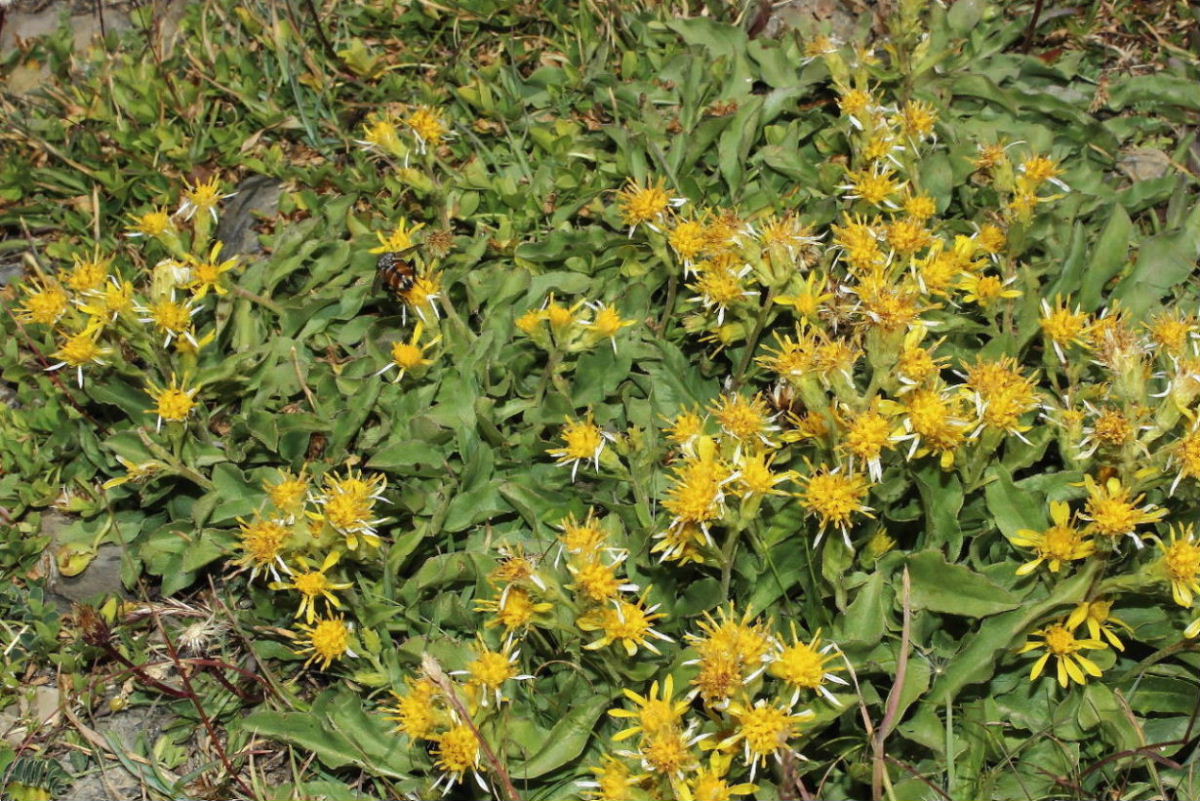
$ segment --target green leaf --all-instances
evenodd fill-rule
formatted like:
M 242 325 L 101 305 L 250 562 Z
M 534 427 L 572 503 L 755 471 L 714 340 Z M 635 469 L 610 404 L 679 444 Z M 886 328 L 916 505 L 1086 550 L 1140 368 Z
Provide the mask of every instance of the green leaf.
M 1079 301 L 1084 310 L 1092 311 L 1099 306 L 1106 283 L 1119 273 L 1125 263 L 1129 247 L 1132 224 L 1128 215 L 1122 206 L 1115 204 L 1110 217 L 1097 242 L 1087 268 L 1082 277 Z
M 1084 599 L 1100 566 L 1099 561 L 1088 562 L 1079 573 L 1058 582 L 1049 596 L 1037 603 L 1026 603 L 1022 608 L 991 617 L 984 621 L 976 631 L 964 638 L 962 647 L 953 657 L 930 691 L 930 697 L 941 703 L 949 703 L 965 685 L 986 681 L 992 676 L 1000 665 L 1000 653 L 1011 648 L 1050 612 L 1060 607 L 1077 605 Z
M 343 691 L 329 690 L 315 700 L 310 711 L 278 712 L 259 710 L 243 718 L 239 725 L 251 732 L 295 745 L 314 754 L 327 768 L 338 768 L 353 765 L 384 776 L 404 778 L 412 768 L 407 741 L 390 731 L 390 726 L 380 714 L 369 714 L 363 709 L 361 698 Z
M 987 507 L 1000 530 L 1009 539 L 1022 529 L 1040 530 L 1046 526 L 1046 505 L 1043 493 L 1016 487 L 1008 471 L 997 464 L 988 469 L 992 481 L 984 488 Z
M 1157 235 L 1144 241 L 1133 268 L 1112 293 L 1132 315 L 1139 316 L 1193 274 L 1200 251 L 1200 204 L 1190 212 L 1179 230 Z
M 1010 592 L 984 576 L 962 565 L 947 562 L 941 551 L 927 550 L 909 557 L 908 562 L 912 584 L 912 603 L 914 608 L 970 617 L 988 617 L 1016 608 L 1020 600 Z
M 958 522 L 965 498 L 961 482 L 956 474 L 942 470 L 938 465 L 929 463 L 914 473 L 918 489 L 925 511 L 927 547 L 946 547 L 947 556 L 952 560 L 957 558 L 963 541 L 963 535 Z
M 611 699 L 606 695 L 597 695 L 572 707 L 566 715 L 560 719 L 535 748 L 533 755 L 527 761 L 511 766 L 510 773 L 514 781 L 537 778 L 566 764 L 582 753 L 597 727 L 597 721 L 608 707 Z

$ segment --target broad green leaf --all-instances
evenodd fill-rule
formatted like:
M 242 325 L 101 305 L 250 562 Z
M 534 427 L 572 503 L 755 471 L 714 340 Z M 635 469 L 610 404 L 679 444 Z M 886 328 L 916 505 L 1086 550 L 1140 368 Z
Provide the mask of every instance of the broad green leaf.
M 1084 310 L 1093 310 L 1099 306 L 1107 283 L 1120 272 L 1125 263 L 1129 247 L 1132 224 L 1128 215 L 1122 206 L 1114 205 L 1111 215 L 1096 244 L 1086 269 L 1083 274 L 1080 290 L 1079 301 Z
M 610 704 L 609 696 L 599 695 L 585 700 L 574 706 L 557 722 L 540 743 L 533 746 L 533 753 L 528 760 L 514 764 L 510 767 L 510 774 L 515 781 L 537 778 L 566 764 L 580 755 L 593 735 L 598 721 Z
M 926 550 L 909 557 L 908 562 L 912 585 L 912 603 L 914 608 L 956 615 L 981 618 L 998 614 L 1013 609 L 1019 605 L 1019 598 L 982 575 L 962 565 L 947 562 L 940 551 Z

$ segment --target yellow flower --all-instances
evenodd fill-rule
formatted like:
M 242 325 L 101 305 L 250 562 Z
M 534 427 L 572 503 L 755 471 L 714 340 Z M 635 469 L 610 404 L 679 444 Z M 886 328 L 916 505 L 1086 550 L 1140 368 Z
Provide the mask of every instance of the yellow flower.
M 979 425 L 973 436 L 985 427 L 1014 434 L 1024 440 L 1023 432 L 1029 430 L 1032 425 L 1020 423 L 1022 416 L 1040 407 L 1035 375 L 1027 376 L 1021 373 L 1015 359 L 1006 356 L 996 360 L 980 360 L 966 369 L 965 388 L 974 400 L 979 417 Z
M 687 451 L 692 452 L 692 447 L 704 433 L 705 417 L 702 417 L 698 408 L 680 411 L 663 430 L 670 442 Z
M 515 320 L 515 324 L 518 329 L 527 336 L 533 336 L 538 330 L 542 322 L 548 318 L 545 309 L 535 309 L 527 311 Z
M 1110 622 L 1121 626 L 1130 631 L 1133 631 L 1128 624 L 1111 614 L 1112 601 L 1097 601 L 1080 603 L 1067 620 L 1066 626 L 1069 630 L 1074 631 L 1080 625 L 1086 622 L 1091 640 L 1097 640 L 1106 639 L 1114 648 L 1120 651 L 1124 651 L 1124 646 L 1109 625 Z
M 102 488 L 106 491 L 131 481 L 138 482 L 146 480 L 167 467 L 164 463 L 156 460 L 149 460 L 140 464 L 132 462 L 118 455 L 117 459 L 126 470 L 126 474 L 110 479 L 102 484 Z
M 797 478 L 803 489 L 797 496 L 801 505 L 810 513 L 819 518 L 820 531 L 813 545 L 819 542 L 826 528 L 832 525 L 840 529 L 848 547 L 852 547 L 849 536 L 849 524 L 855 514 L 872 517 L 871 508 L 864 504 L 870 484 L 864 475 L 850 472 L 843 473 L 840 467 L 830 468 L 822 464 L 808 475 Z
M 778 642 L 768 672 L 772 675 L 779 678 L 794 689 L 790 705 L 794 705 L 798 700 L 802 690 L 819 692 L 831 703 L 837 706 L 837 701 L 826 685 L 830 682 L 843 685 L 848 683 L 836 674 L 842 667 L 826 668 L 827 663 L 837 659 L 839 655 L 833 642 L 821 645 L 821 630 L 817 630 L 808 644 L 798 638 L 795 622 L 791 621 L 792 644 Z
M 293 639 L 300 640 L 303 647 L 295 651 L 299 655 L 310 654 L 305 663 L 306 667 L 315 662 L 320 662 L 323 670 L 328 669 L 332 662 L 346 656 L 353 658 L 359 657 L 351 648 L 352 629 L 340 616 L 321 619 L 314 625 L 299 624 L 298 628 L 302 634 L 292 633 Z
M 911 256 L 933 244 L 933 238 L 928 229 L 924 226 L 923 221 L 912 217 L 895 219 L 887 226 L 886 233 L 888 242 L 894 252 L 903 257 Z
M 832 292 L 827 291 L 828 287 L 828 280 L 825 275 L 817 271 L 808 273 L 796 286 L 797 290 L 793 295 L 780 295 L 775 297 L 775 303 L 791 307 L 797 317 L 813 321 L 818 320 L 821 310 L 836 297 Z
M 693 302 L 699 302 L 707 312 L 711 312 L 714 308 L 717 313 L 717 325 L 723 325 L 725 313 L 732 307 L 760 294 L 757 290 L 746 289 L 742 280 L 753 271 L 749 264 L 736 265 L 728 259 L 719 260 L 702 262 L 697 267 L 698 278 L 687 286 L 697 294 L 689 299 Z
M 558 524 L 562 532 L 558 538 L 564 551 L 571 555 L 597 556 L 607 540 L 607 534 L 597 520 L 593 509 L 589 508 L 587 515 L 582 522 L 577 522 L 574 515 L 570 514 Z
M 923 222 L 933 217 L 936 212 L 936 203 L 934 199 L 928 195 L 911 195 L 905 198 L 903 205 L 903 210 L 905 214 L 916 221 Z
M 26 289 L 28 294 L 20 310 L 22 322 L 55 325 L 70 306 L 70 301 L 68 296 L 59 285 L 48 281 L 44 281 L 39 285 L 31 282 Z
M 277 582 L 282 580 L 278 569 L 282 569 L 286 574 L 291 572 L 282 557 L 282 552 L 288 545 L 293 535 L 293 529 L 278 520 L 257 518 L 249 523 L 238 517 L 240 528 L 240 548 L 243 554 L 232 562 L 244 569 L 249 568 L 252 580 L 261 571 L 268 571 Z
M 674 475 L 663 505 L 673 516 L 670 528 L 685 525 L 698 525 L 708 539 L 708 525 L 719 519 L 724 511 L 724 494 L 723 487 L 731 473 L 729 466 L 717 458 L 713 441 L 706 437 L 701 437 L 697 449 L 697 455 L 686 457 L 678 467 L 674 468 Z
M 526 582 L 531 583 L 540 590 L 546 591 L 546 584 L 537 571 L 540 555 L 528 556 L 522 544 L 501 544 L 498 548 L 500 559 L 496 567 L 491 570 L 487 577 L 492 586 L 508 585 Z
M 435 744 L 433 749 L 434 765 L 444 773 L 433 785 L 433 790 L 445 782 L 447 789 L 452 785 L 462 781 L 467 771 L 472 771 L 478 784 L 486 791 L 487 786 L 478 770 L 480 755 L 479 740 L 471 726 L 464 724 L 457 724 L 444 733 L 433 735 L 428 738 Z
M 924 101 L 918 100 L 913 100 L 906 103 L 901 110 L 901 126 L 906 134 L 911 138 L 919 141 L 926 138 L 935 138 L 934 127 L 938 119 L 938 114 L 932 105 Z
M 399 368 L 393 382 L 401 381 L 407 371 L 415 371 L 420 368 L 433 364 L 434 360 L 426 357 L 426 351 L 434 346 L 440 341 L 442 337 L 438 336 L 423 344 L 418 343 L 424 331 L 424 322 L 418 322 L 408 342 L 398 341 L 393 344 L 391 350 L 391 359 L 385 367 L 375 373 L 376 376 L 383 375 L 393 368 Z
M 100 346 L 96 341 L 96 334 L 88 329 L 77 334 L 69 336 L 58 350 L 53 353 L 51 357 L 61 360 L 45 369 L 52 371 L 66 367 L 75 368 L 79 386 L 83 388 L 83 366 L 92 364 L 104 366 L 108 364 L 106 358 L 112 354 L 112 349 Z
M 580 315 L 577 314 L 587 301 L 581 300 L 569 306 L 565 306 L 555 300 L 554 294 L 551 293 L 545 303 L 543 310 L 545 317 L 554 331 L 561 336 L 570 327 L 577 324 L 584 324 Z
M 195 338 L 191 317 L 200 311 L 199 307 L 191 308 L 190 301 L 182 303 L 175 302 L 173 291 L 167 296 L 151 303 L 149 307 L 137 309 L 138 311 L 149 316 L 138 318 L 142 323 L 152 323 L 164 336 L 163 348 L 168 347 L 175 337 L 185 337 L 194 347 L 200 348 Z
M 399 295 L 405 304 L 403 317 L 405 324 L 407 320 L 407 310 L 411 307 L 422 322 L 428 322 L 426 315 L 426 306 L 431 311 L 435 319 L 439 318 L 440 314 L 435 303 L 441 296 L 440 273 L 432 272 L 417 276 L 410 288 Z
M 390 119 L 378 118 L 364 124 L 363 139 L 355 141 L 369 151 L 374 151 L 399 156 L 404 153 L 404 149 L 401 145 L 397 125 Z
M 565 444 L 563 448 L 551 449 L 547 451 L 550 456 L 555 457 L 559 465 L 572 465 L 572 480 L 574 482 L 580 462 L 593 461 L 595 469 L 599 469 L 600 456 L 606 441 L 612 436 L 602 431 L 592 420 L 590 412 L 585 420 L 575 420 L 568 418 L 562 429 L 561 436 Z
M 672 229 L 668 236 L 668 243 L 682 261 L 685 268 L 685 275 L 690 271 L 693 265 L 707 248 L 706 225 L 702 220 L 681 220 Z
M 749 399 L 739 394 L 723 394 L 709 406 L 709 411 L 725 432 L 741 442 L 756 440 L 767 446 L 772 446 L 769 434 L 780 429 L 773 422 L 773 416 L 764 398 L 760 393 Z
M 114 276 L 110 276 L 109 280 L 104 286 L 102 290 L 98 289 L 87 293 L 87 301 L 77 301 L 78 308 L 90 318 L 88 328 L 100 328 L 107 323 L 115 321 L 120 315 L 128 313 L 135 308 L 133 299 L 135 290 L 130 282 L 118 279 Z
M 749 612 L 738 619 L 731 604 L 719 608 L 719 621 L 707 612 L 698 626 L 700 634 L 687 634 L 686 639 L 700 657 L 684 664 L 699 664 L 699 672 L 692 682 L 706 706 L 719 709 L 725 707 L 734 693 L 761 674 L 771 659 L 775 643 L 764 624 L 753 622 Z
M 591 554 L 571 560 L 567 567 L 574 580 L 572 584 L 567 584 L 566 588 L 578 593 L 587 603 L 606 603 L 615 599 L 621 591 L 635 592 L 639 589 L 637 585 L 624 582 L 617 572 L 621 564 L 628 556 L 628 552 L 609 550 L 612 561 L 606 563 L 599 553 Z
M 787 495 L 786 491 L 776 488 L 779 483 L 795 479 L 796 475 L 793 471 L 772 472 L 771 466 L 777 454 L 770 454 L 754 451 L 744 451 L 733 459 L 734 472 L 726 479 L 733 483 L 733 492 L 740 497 L 749 498 L 758 495 Z
M 442 712 L 438 705 L 439 691 L 434 683 L 428 678 L 414 680 L 406 676 L 405 681 L 408 687 L 408 694 L 402 695 L 393 691 L 396 704 L 392 707 L 385 707 L 384 711 L 393 714 L 387 715 L 387 719 L 397 722 L 396 732 L 405 734 L 414 742 L 423 739 L 427 739 L 441 720 Z
M 647 778 L 649 774 L 633 774 L 625 763 L 610 755 L 605 755 L 599 766 L 587 768 L 595 776 L 595 780 L 577 781 L 576 785 L 589 791 L 587 801 L 627 801 L 633 797 L 640 784 Z
M 920 386 L 903 395 L 900 402 L 881 401 L 881 410 L 902 417 L 902 426 L 892 433 L 894 442 L 911 441 L 908 459 L 930 452 L 939 454 L 942 468 L 947 470 L 954 462 L 956 449 L 966 438 L 967 422 L 962 418 L 961 395 L 948 396 L 948 388 L 934 386 Z
M 404 218 L 400 218 L 391 232 L 386 235 L 382 232 L 376 232 L 381 245 L 368 251 L 373 254 L 407 251 L 415 245 L 412 235 L 425 226 L 423 222 L 410 226 L 410 222 Z
M 672 700 L 674 690 L 673 677 L 669 674 L 663 683 L 661 697 L 659 693 L 660 685 L 658 681 L 654 681 L 647 696 L 643 696 L 627 688 L 622 690 L 624 696 L 637 706 L 634 710 L 621 708 L 610 710 L 608 714 L 614 718 L 636 720 L 636 724 L 615 734 L 613 740 L 618 742 L 639 734 L 648 737 L 667 732 L 677 727 L 681 722 L 684 714 L 690 706 L 690 699 L 685 696 L 677 700 Z
M 228 289 L 221 285 L 221 277 L 237 266 L 237 255 L 223 261 L 219 261 L 220 252 L 223 246 L 223 242 L 217 242 L 212 248 L 207 259 L 201 259 L 190 254 L 185 255 L 185 259 L 190 267 L 191 281 L 184 286 L 193 292 L 193 297 L 197 300 L 203 299 L 210 289 L 220 295 L 228 294 Z
M 158 237 L 169 231 L 174 231 L 174 226 L 167 211 L 154 209 L 140 216 L 136 215 L 131 216 L 132 223 L 126 235 L 130 237 Z
M 782 752 L 788 751 L 798 756 L 790 747 L 790 741 L 796 737 L 798 724 L 813 718 L 813 712 L 805 710 L 793 715 L 790 706 L 777 706 L 769 704 L 766 699 L 760 699 L 751 706 L 738 702 L 731 703 L 728 709 L 729 714 L 736 722 L 736 731 L 720 743 L 718 749 L 726 750 L 740 742 L 743 744 L 745 762 L 750 768 L 750 778 L 753 782 L 758 766 L 766 764 L 768 757 L 774 756 L 777 761 L 782 761 Z
M 649 587 L 636 602 L 614 599 L 610 606 L 602 607 L 577 618 L 577 626 L 584 631 L 601 631 L 603 636 L 583 647 L 589 650 L 598 650 L 619 641 L 628 657 L 634 657 L 641 646 L 656 654 L 661 653 L 650 638 L 668 642 L 673 641 L 670 637 L 653 629 L 654 621 L 666 617 L 665 613 L 656 612 L 660 605 L 644 606 L 649 591 Z
M 272 504 L 290 521 L 303 511 L 308 494 L 310 486 L 304 467 L 297 476 L 287 471 L 282 471 L 280 480 L 276 482 L 264 482 L 263 486 Z
M 1082 347 L 1087 347 L 1086 331 L 1089 320 L 1089 315 L 1080 311 L 1080 307 L 1076 305 L 1075 310 L 1071 311 L 1066 300 L 1060 296 L 1056 296 L 1053 307 L 1044 297 L 1041 302 L 1043 313 L 1040 323 L 1043 334 L 1050 341 L 1061 363 L 1066 363 L 1065 348 L 1073 344 Z
M 1069 504 L 1052 500 L 1050 507 L 1052 526 L 1043 532 L 1026 529 L 1019 530 L 1010 538 L 1013 545 L 1033 549 L 1036 558 L 1020 566 L 1016 571 L 1017 575 L 1026 575 L 1032 572 L 1044 561 L 1048 562 L 1051 572 L 1057 573 L 1064 563 L 1087 558 L 1095 552 L 1095 543 L 1071 523 L 1071 514 Z
M 602 303 L 594 304 L 588 304 L 594 314 L 592 321 L 580 321 L 581 325 L 588 327 L 590 333 L 596 341 L 608 339 L 615 354 L 617 349 L 615 336 L 622 329 L 636 324 L 636 320 L 622 318 L 618 310 L 613 306 Z
M 215 175 L 206 182 L 197 182 L 194 186 L 185 182 L 185 189 L 180 207 L 175 213 L 185 219 L 190 219 L 198 212 L 202 214 L 207 210 L 215 222 L 217 218 L 216 208 L 220 200 L 232 197 L 235 193 L 221 194 L 219 178 Z
M 1183 355 L 1189 344 L 1196 339 L 1200 330 L 1200 321 L 1193 315 L 1186 315 L 1176 308 L 1155 314 L 1149 322 L 1144 324 L 1156 345 L 1166 354 L 1175 357 Z
M 1136 526 L 1159 522 L 1168 512 L 1152 504 L 1138 505 L 1144 498 L 1144 494 L 1132 497 L 1129 489 L 1123 486 L 1117 477 L 1110 478 L 1101 486 L 1089 475 L 1085 475 L 1084 483 L 1089 495 L 1081 518 L 1091 522 L 1090 530 L 1111 538 L 1126 535 L 1130 536 L 1138 548 L 1142 547 L 1141 539 L 1135 532 Z
M 437 147 L 449 134 L 450 130 L 439 111 L 429 106 L 419 106 L 406 118 L 405 122 L 418 140 L 418 152 L 425 153 L 428 147 Z
M 874 206 L 891 209 L 898 208 L 891 198 L 905 187 L 906 183 L 894 179 L 891 169 L 876 162 L 870 170 L 850 170 L 847 174 L 848 183 L 837 187 L 845 192 L 843 198 L 847 200 L 860 199 Z
M 708 767 L 700 767 L 693 776 L 687 778 L 686 782 L 673 786 L 680 801 L 731 801 L 734 796 L 753 794 L 758 790 L 758 786 L 752 783 L 743 783 L 731 785 L 725 780 L 733 757 L 715 750 L 711 754 Z
M 109 270 L 113 257 L 103 258 L 98 257 L 88 260 L 82 259 L 77 255 L 73 255 L 74 265 L 66 280 L 67 285 L 74 291 L 80 293 L 87 293 L 98 289 L 104 285 L 109 276 Z
M 520 650 L 513 650 L 513 641 L 510 637 L 498 651 L 491 650 L 480 638 L 476 646 L 476 658 L 470 662 L 465 671 L 452 671 L 452 675 L 469 675 L 467 685 L 472 692 L 479 691 L 482 705 L 488 707 L 490 698 L 494 699 L 497 708 L 503 701 L 502 686 L 510 680 L 517 681 L 534 679 L 532 675 L 520 674 L 518 662 Z
M 848 412 L 841 421 L 844 429 L 839 448 L 850 455 L 850 466 L 852 470 L 856 460 L 867 465 L 869 477 L 878 484 L 882 479 L 881 456 L 884 450 L 890 448 L 892 442 L 891 435 L 893 425 L 888 416 L 882 412 L 879 399 L 874 397 L 867 409 L 857 413 Z
M 295 616 L 305 618 L 306 623 L 312 624 L 317 615 L 315 602 L 322 597 L 329 605 L 339 610 L 343 607 L 333 592 L 347 590 L 353 586 L 351 582 L 340 583 L 331 581 L 325 573 L 340 561 L 340 552 L 334 551 L 327 555 L 319 569 L 313 570 L 308 560 L 303 555 L 295 558 L 302 569 L 301 572 L 288 571 L 291 575 L 291 581 L 279 581 L 269 585 L 272 590 L 295 590 L 301 594 L 300 604 Z
M 1043 183 L 1050 182 L 1064 190 L 1068 189 L 1067 185 L 1057 178 L 1062 174 L 1062 170 L 1056 161 L 1043 156 L 1032 156 L 1020 165 L 1019 169 L 1031 190 L 1035 190 Z
M 160 431 L 163 420 L 171 422 L 184 422 L 196 405 L 194 398 L 200 388 L 185 389 L 178 381 L 176 376 L 172 375 L 170 384 L 165 387 L 160 387 L 151 382 L 147 382 L 147 393 L 156 401 L 156 407 L 147 413 L 156 413 L 158 417 L 156 429 Z
M 375 548 L 382 542 L 376 533 L 375 526 L 387 518 L 374 519 L 374 503 L 383 499 L 387 484 L 384 474 L 375 474 L 368 479 L 351 469 L 343 479 L 327 474 L 324 480 L 325 490 L 315 499 L 320 511 L 307 513 L 310 518 L 324 522 L 346 538 L 347 547 L 351 550 L 357 550 L 360 535 L 365 544 Z
M 1023 294 L 1020 290 L 1006 288 L 1016 280 L 1015 276 L 1004 281 L 995 275 L 985 275 L 965 274 L 960 281 L 959 288 L 963 293 L 963 301 L 967 303 L 974 303 L 984 309 L 989 308 L 999 300 L 1017 298 Z
M 1034 663 L 1029 679 L 1034 682 L 1042 673 L 1050 657 L 1054 656 L 1057 663 L 1057 678 L 1060 685 L 1065 688 L 1072 680 L 1080 684 L 1086 684 L 1085 672 L 1094 677 L 1100 677 L 1102 673 L 1099 667 L 1090 659 L 1080 654 L 1081 650 L 1095 650 L 1107 648 L 1104 642 L 1094 639 L 1077 639 L 1072 629 L 1060 622 L 1056 622 L 1044 628 L 1031 633 L 1042 638 L 1041 642 L 1030 640 L 1016 653 L 1021 654 L 1040 649 L 1047 651 Z
M 653 230 L 658 231 L 656 224 L 664 220 L 670 209 L 681 205 L 687 201 L 682 198 L 671 198 L 665 188 L 664 179 L 643 186 L 631 178 L 625 187 L 617 193 L 618 206 L 623 223 L 629 227 L 629 235 L 639 225 L 645 224 Z
M 1154 537 L 1162 553 L 1156 567 L 1171 585 L 1173 598 L 1178 605 L 1185 607 L 1191 607 L 1197 594 L 1200 594 L 1200 541 L 1197 541 L 1193 524 L 1189 523 L 1170 527 L 1170 542 L 1166 543 L 1160 538 Z
M 552 610 L 554 605 L 548 602 L 535 602 L 529 591 L 521 587 L 509 585 L 502 592 L 499 598 L 494 600 L 482 599 L 476 601 L 475 611 L 492 613 L 496 616 L 485 623 L 485 627 L 503 626 L 510 633 L 526 628 L 534 622 L 535 618 Z

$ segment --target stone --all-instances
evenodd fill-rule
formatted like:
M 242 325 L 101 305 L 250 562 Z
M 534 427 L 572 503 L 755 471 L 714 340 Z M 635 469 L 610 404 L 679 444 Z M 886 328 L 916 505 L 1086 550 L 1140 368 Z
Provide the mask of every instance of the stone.
M 281 183 L 276 179 L 262 175 L 252 175 L 239 184 L 233 197 L 222 203 L 216 236 L 223 243 L 222 258 L 238 255 L 247 255 L 261 252 L 261 246 L 253 227 L 260 217 L 276 217 L 281 191 Z

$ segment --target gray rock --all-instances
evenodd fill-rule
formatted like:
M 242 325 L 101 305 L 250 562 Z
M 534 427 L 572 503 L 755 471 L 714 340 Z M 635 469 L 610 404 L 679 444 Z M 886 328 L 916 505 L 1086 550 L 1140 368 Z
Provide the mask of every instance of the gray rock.
M 61 531 L 72 523 L 71 518 L 56 512 L 51 511 L 43 514 L 41 528 L 42 534 L 50 537 L 51 541 L 47 553 L 50 578 L 48 588 L 61 607 L 68 607 L 70 603 L 80 603 L 92 601 L 103 595 L 117 595 L 127 597 L 121 579 L 121 568 L 125 550 L 123 545 L 107 543 L 99 546 L 97 554 L 82 572 L 72 577 L 62 576 L 58 570 L 55 555 L 62 542 Z
M 235 195 L 222 204 L 216 235 L 224 245 L 221 254 L 222 258 L 237 255 L 255 254 L 262 250 L 253 228 L 259 217 L 274 217 L 277 213 L 282 184 L 276 179 L 262 175 L 253 175 L 237 186 Z

